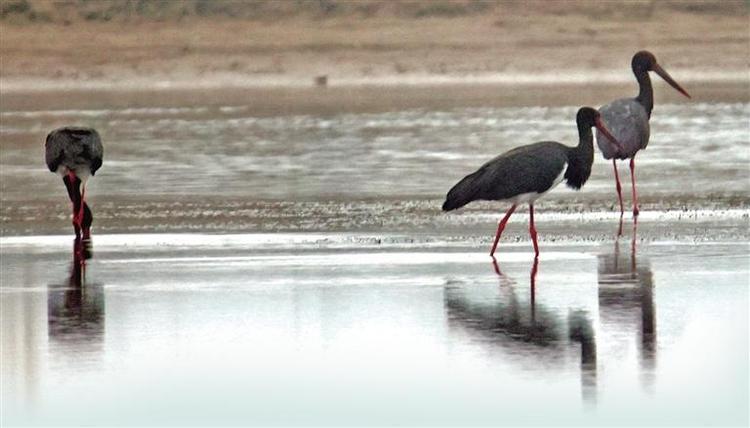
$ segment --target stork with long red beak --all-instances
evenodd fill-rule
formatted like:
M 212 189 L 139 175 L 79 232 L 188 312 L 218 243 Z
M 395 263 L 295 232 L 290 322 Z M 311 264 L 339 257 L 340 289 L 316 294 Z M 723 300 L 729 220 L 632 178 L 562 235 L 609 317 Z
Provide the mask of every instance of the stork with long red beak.
M 579 144 L 571 147 L 552 141 L 545 141 L 518 147 L 496 157 L 483 165 L 475 172 L 463 178 L 449 191 L 442 207 L 444 211 L 454 210 L 476 200 L 488 200 L 507 201 L 512 204 L 499 224 L 490 254 L 493 257 L 502 233 L 509 218 L 519 204 L 528 203 L 530 216 L 529 221 L 529 232 L 532 239 L 535 255 L 539 254 L 536 229 L 534 223 L 534 201 L 564 180 L 569 187 L 580 189 L 590 176 L 594 155 L 592 126 L 609 137 L 607 144 L 615 145 L 614 150 L 621 150 L 617 141 L 603 124 L 599 112 L 591 107 L 583 107 L 578 110 L 576 119 L 579 136 Z
M 648 71 L 653 71 L 679 92 L 690 99 L 690 95 L 658 64 L 654 55 L 647 51 L 640 51 L 633 56 L 631 64 L 632 70 L 639 84 L 640 89 L 637 97 L 619 99 L 599 108 L 603 121 L 612 134 L 622 144 L 622 150 L 616 151 L 608 136 L 601 132 L 597 132 L 597 143 L 605 159 L 612 159 L 621 216 L 624 212 L 619 176 L 616 163 L 617 159 L 630 159 L 630 165 L 633 199 L 633 216 L 638 216 L 639 212 L 636 187 L 634 158 L 638 151 L 646 148 L 649 141 L 650 131 L 649 121 L 653 107 L 653 90 Z

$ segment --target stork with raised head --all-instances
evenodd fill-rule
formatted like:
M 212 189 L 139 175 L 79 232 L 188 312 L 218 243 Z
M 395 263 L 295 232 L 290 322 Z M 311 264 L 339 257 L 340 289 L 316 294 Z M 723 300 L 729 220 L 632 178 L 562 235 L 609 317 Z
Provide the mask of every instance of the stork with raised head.
M 597 133 L 597 143 L 605 159 L 612 159 L 621 216 L 624 212 L 620 181 L 616 163 L 617 159 L 630 159 L 630 165 L 633 201 L 633 215 L 638 216 L 639 212 L 636 187 L 634 158 L 638 151 L 646 148 L 649 141 L 650 131 L 649 121 L 653 107 L 653 90 L 648 71 L 653 71 L 679 92 L 690 99 L 690 95 L 658 64 L 654 55 L 647 51 L 640 51 L 633 56 L 631 66 L 640 87 L 638 96 L 634 98 L 622 98 L 603 106 L 599 110 L 606 125 L 613 135 L 622 145 L 622 150 L 617 151 L 605 135 L 601 132 Z
M 530 212 L 529 229 L 536 255 L 538 255 L 537 233 L 534 224 L 534 201 L 553 188 L 564 179 L 569 187 L 580 189 L 589 178 L 594 157 L 592 126 L 611 138 L 606 143 L 614 145 L 616 150 L 620 150 L 618 140 L 611 135 L 603 123 L 598 111 L 590 107 L 583 107 L 578 110 L 576 119 L 579 135 L 578 146 L 570 147 L 557 142 L 549 141 L 540 142 L 516 148 L 498 156 L 486 163 L 475 172 L 465 177 L 450 190 L 442 207 L 443 211 L 455 210 L 475 200 L 486 200 L 509 201 L 512 205 L 498 225 L 494 242 L 489 255 L 493 256 L 502 233 L 509 218 L 519 204 L 528 203 Z
M 90 240 L 90 230 L 93 220 L 93 215 L 85 199 L 86 182 L 90 176 L 94 176 L 96 172 L 102 165 L 103 149 L 100 136 L 95 129 L 80 127 L 62 127 L 54 130 L 47 135 L 45 146 L 45 160 L 50 171 L 60 174 L 64 183 L 73 206 L 73 224 L 76 238 L 80 239 L 83 233 L 83 240 Z

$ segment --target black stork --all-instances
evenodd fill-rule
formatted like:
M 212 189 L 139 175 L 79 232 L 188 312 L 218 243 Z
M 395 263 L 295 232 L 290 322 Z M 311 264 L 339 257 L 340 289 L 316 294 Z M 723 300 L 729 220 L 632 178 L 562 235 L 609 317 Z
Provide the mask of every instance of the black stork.
M 615 147 L 619 144 L 602 122 L 599 112 L 591 107 L 583 107 L 578 110 L 576 118 L 580 141 L 576 147 L 570 147 L 557 142 L 549 141 L 540 142 L 516 148 L 498 156 L 486 163 L 475 172 L 465 177 L 450 190 L 442 207 L 443 211 L 451 211 L 477 200 L 487 200 L 508 201 L 513 204 L 499 223 L 490 256 L 494 256 L 498 242 L 508 220 L 519 203 L 529 203 L 529 232 L 532 239 L 535 253 L 538 257 L 537 233 L 534 224 L 534 201 L 565 179 L 567 185 L 575 189 L 580 189 L 590 176 L 594 155 L 592 126 L 609 136 Z
M 652 70 L 678 91 L 690 99 L 690 95 L 658 64 L 654 55 L 647 51 L 639 51 L 632 58 L 631 66 L 640 87 L 638 96 L 634 98 L 622 98 L 603 106 L 599 110 L 606 125 L 621 144 L 623 150 L 617 152 L 602 133 L 597 133 L 597 143 L 605 159 L 612 160 L 621 215 L 624 213 L 620 182 L 617 168 L 616 159 L 630 159 L 630 165 L 633 200 L 633 215 L 638 216 L 639 212 L 634 171 L 635 167 L 634 160 L 636 154 L 640 149 L 645 149 L 649 141 L 650 131 L 649 121 L 653 107 L 653 89 L 648 72 Z
M 90 239 L 90 230 L 93 219 L 93 215 L 85 199 L 85 189 L 88 178 L 94 175 L 102 165 L 103 149 L 100 137 L 95 129 L 81 127 L 62 127 L 54 130 L 47 135 L 45 146 L 45 160 L 50 171 L 55 172 L 61 175 L 73 207 L 73 224 L 77 240 L 81 238 L 81 232 L 85 241 Z

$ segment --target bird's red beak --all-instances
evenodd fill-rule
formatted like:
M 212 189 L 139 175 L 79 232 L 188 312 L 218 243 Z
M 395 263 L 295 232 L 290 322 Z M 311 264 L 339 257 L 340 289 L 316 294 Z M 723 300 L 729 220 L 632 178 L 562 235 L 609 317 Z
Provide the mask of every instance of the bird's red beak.
M 594 125 L 611 143 L 615 145 L 619 153 L 625 153 L 621 144 L 611 133 L 606 127 L 601 120 L 601 117 L 596 117 Z
M 690 99 L 692 97 L 673 79 L 662 67 L 657 64 L 653 64 L 652 69 L 655 72 L 669 84 L 675 89 Z

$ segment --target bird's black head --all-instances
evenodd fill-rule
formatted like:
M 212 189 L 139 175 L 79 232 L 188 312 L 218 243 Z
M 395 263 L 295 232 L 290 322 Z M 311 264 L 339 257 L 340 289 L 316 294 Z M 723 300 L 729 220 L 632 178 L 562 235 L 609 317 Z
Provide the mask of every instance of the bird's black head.
M 653 71 L 657 74 L 675 89 L 690 99 L 690 95 L 658 64 L 654 55 L 651 52 L 643 50 L 636 53 L 633 57 L 631 65 L 633 72 L 637 76 L 647 73 L 649 71 Z
M 591 128 L 594 127 L 603 132 L 606 137 L 611 139 L 616 147 L 617 152 L 621 151 L 621 146 L 604 125 L 600 113 L 596 109 L 589 107 L 582 107 L 578 110 L 576 119 L 579 135 L 579 144 L 569 152 L 568 156 L 569 164 L 564 177 L 566 179 L 567 185 L 575 189 L 581 188 L 589 178 L 591 171 L 591 167 L 594 159 L 593 134 Z
M 591 173 L 591 166 L 594 159 L 593 136 L 591 128 L 601 121 L 599 112 L 595 109 L 590 107 L 583 107 L 578 110 L 576 119 L 579 136 L 579 142 L 577 146 L 568 152 L 568 166 L 565 172 L 565 178 L 567 185 L 575 189 L 580 189 L 588 179 Z
M 654 70 L 654 66 L 658 64 L 655 57 L 651 52 L 643 50 L 638 52 L 633 56 L 631 64 L 632 69 L 635 73 L 651 71 Z
M 591 107 L 581 107 L 578 111 L 576 120 L 579 126 L 590 128 L 596 124 L 600 117 L 600 113 L 595 109 Z
M 578 111 L 576 120 L 579 128 L 579 132 L 584 132 L 592 127 L 596 128 L 609 139 L 611 143 L 615 146 L 616 150 L 621 151 L 622 149 L 621 145 L 611 133 L 604 123 L 598 110 L 591 107 L 581 107 Z

